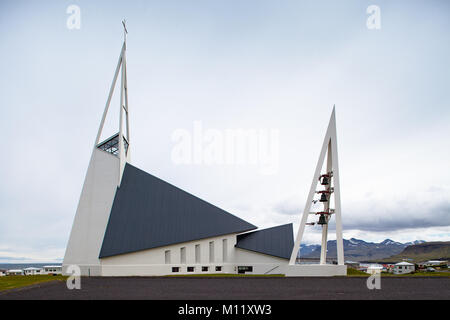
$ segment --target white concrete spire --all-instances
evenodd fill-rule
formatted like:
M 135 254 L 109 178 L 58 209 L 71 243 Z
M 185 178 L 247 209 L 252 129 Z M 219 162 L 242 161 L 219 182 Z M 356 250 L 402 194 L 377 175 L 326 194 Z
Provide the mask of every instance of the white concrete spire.
M 340 187 L 337 146 L 336 128 L 335 107 L 333 109 L 318 161 L 309 193 L 304 209 L 294 246 L 289 263 L 291 265 L 295 265 L 296 260 L 307 223 L 308 217 L 313 213 L 315 218 L 320 215 L 311 212 L 311 206 L 315 195 L 318 194 L 320 195 L 325 194 L 329 201 L 323 202 L 323 209 L 318 212 L 324 212 L 323 217 L 327 223 L 322 225 L 322 238 L 320 264 L 325 266 L 326 262 L 327 245 L 328 227 L 328 223 L 333 216 L 335 216 L 338 265 L 344 265 L 344 259 L 341 212 Z M 319 190 L 319 180 L 322 175 L 327 175 L 329 179 L 329 184 L 322 186 L 324 190 Z M 327 158 L 326 173 L 321 173 L 326 153 Z M 331 204 L 334 201 L 334 209 Z M 322 193 L 317 192 L 322 191 Z
M 71 265 L 78 265 L 81 269 L 81 274 L 85 276 L 101 276 L 101 266 L 99 255 L 117 187 L 120 185 L 125 165 L 130 159 L 129 141 L 130 143 L 128 115 L 128 93 L 126 69 L 126 27 L 123 21 L 125 38 L 121 51 L 97 135 L 82 190 L 63 262 L 63 273 Z M 106 117 L 108 113 L 115 86 L 119 75 L 121 70 L 120 97 L 120 119 L 118 132 L 104 141 L 100 141 Z
M 126 56 L 126 43 L 128 31 L 126 27 L 125 20 L 122 21 L 124 29 L 124 40 L 119 59 L 115 72 L 101 121 L 95 143 L 95 148 L 101 148 L 104 150 L 105 143 L 108 143 L 108 140 L 100 142 L 100 138 L 103 130 L 104 125 L 109 109 L 116 84 L 119 74 L 121 70 L 120 98 L 120 114 L 119 121 L 118 136 L 115 135 L 109 139 L 114 139 L 114 141 L 118 141 L 117 148 L 114 148 L 114 153 L 119 157 L 120 163 L 118 185 L 120 184 L 125 164 L 130 161 L 130 151 L 129 153 L 130 138 L 128 106 L 128 92 L 127 79 Z M 124 121 L 125 123 L 125 129 L 124 126 Z

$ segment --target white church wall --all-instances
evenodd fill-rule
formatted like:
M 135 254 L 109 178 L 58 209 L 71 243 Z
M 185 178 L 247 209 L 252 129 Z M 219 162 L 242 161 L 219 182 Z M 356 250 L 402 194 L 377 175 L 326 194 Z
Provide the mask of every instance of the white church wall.
M 168 246 L 103 258 L 101 260 L 103 276 L 154 276 L 188 274 L 236 273 L 239 266 L 248 266 L 252 267 L 252 271 L 246 274 L 284 274 L 289 260 L 238 248 L 235 248 L 236 240 L 236 234 L 227 235 L 182 243 Z M 214 259 L 210 263 L 210 243 L 214 242 Z M 196 246 L 200 245 L 200 261 L 196 262 Z M 182 263 L 182 250 L 185 250 L 185 259 L 186 263 Z M 188 272 L 188 268 L 194 268 L 193 272 Z M 177 272 L 173 272 L 172 268 L 179 268 Z M 204 266 L 208 268 L 208 271 L 203 271 Z M 220 271 L 216 271 L 216 267 L 221 267 Z M 170 250 L 170 258 L 169 260 L 167 255 Z M 226 247 L 226 254 L 222 251 Z M 224 247 L 224 239 L 226 244 Z M 170 263 L 165 262 L 170 260 Z
M 221 236 L 176 244 L 167 246 L 107 257 L 101 259 L 102 271 L 102 276 L 142 276 L 178 274 L 188 274 L 195 273 L 199 274 L 218 273 L 235 273 L 233 261 L 234 257 L 234 246 L 236 243 L 236 234 L 230 234 Z M 210 243 L 214 242 L 214 259 L 210 263 Z M 223 240 L 226 240 L 226 255 L 227 261 L 223 261 Z M 200 261 L 196 261 L 196 246 L 200 245 Z M 167 251 L 170 251 L 170 263 L 166 265 L 167 257 Z M 182 247 L 185 252 L 184 256 L 186 262 L 182 264 Z M 187 267 L 194 267 L 194 272 L 187 271 Z M 171 272 L 174 267 L 179 268 L 179 272 Z M 208 267 L 208 271 L 202 271 L 202 267 Z M 216 267 L 221 267 L 221 271 L 216 271 Z
M 82 275 L 91 275 L 93 276 L 101 274 L 100 261 L 98 257 L 112 206 L 118 182 L 119 172 L 119 159 L 115 156 L 99 149 L 95 148 L 90 161 L 72 228 L 63 263 L 63 271 L 64 273 L 68 265 L 75 264 L 81 268 Z
M 289 262 L 288 259 L 284 259 L 269 255 L 238 248 L 235 248 L 235 264 L 239 269 L 239 266 L 248 266 L 252 267 L 253 271 L 248 271 L 244 273 L 248 274 L 283 274 L 286 272 L 286 268 Z

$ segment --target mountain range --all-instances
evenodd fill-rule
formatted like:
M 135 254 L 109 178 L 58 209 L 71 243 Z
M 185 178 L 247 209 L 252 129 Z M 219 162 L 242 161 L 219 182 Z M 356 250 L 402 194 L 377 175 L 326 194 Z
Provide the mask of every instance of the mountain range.
M 348 240 L 346 239 L 343 240 L 345 260 L 358 261 L 371 261 L 379 259 L 384 259 L 401 253 L 406 247 L 427 242 L 423 240 L 418 240 L 411 242 L 402 243 L 387 239 L 379 243 L 368 242 L 358 239 L 352 238 Z M 320 259 L 320 254 L 321 246 L 313 244 L 314 245 L 300 245 L 300 255 L 302 258 L 313 259 Z M 331 240 L 327 242 L 327 258 L 334 259 L 337 257 L 336 250 L 336 240 Z

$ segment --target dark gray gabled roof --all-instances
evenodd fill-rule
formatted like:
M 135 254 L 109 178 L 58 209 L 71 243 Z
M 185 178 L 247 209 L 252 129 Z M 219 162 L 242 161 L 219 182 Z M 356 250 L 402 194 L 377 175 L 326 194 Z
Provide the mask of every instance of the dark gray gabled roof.
M 127 163 L 124 170 L 120 188 L 117 189 L 99 257 L 101 258 L 179 243 L 234 233 L 239 233 L 255 229 L 255 226 L 223 210 L 184 191 L 131 165 Z
M 235 246 L 238 248 L 249 250 L 274 256 L 287 259 L 290 259 L 294 244 L 293 233 L 293 224 L 286 224 L 270 228 L 251 232 L 243 234 L 237 235 L 237 242 Z

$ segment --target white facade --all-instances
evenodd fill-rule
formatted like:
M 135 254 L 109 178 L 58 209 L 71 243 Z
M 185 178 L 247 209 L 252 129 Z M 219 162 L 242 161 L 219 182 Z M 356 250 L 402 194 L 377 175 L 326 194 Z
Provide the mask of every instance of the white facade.
M 101 150 L 94 148 L 83 187 L 65 255 L 63 263 L 64 270 L 69 265 L 75 264 L 80 267 L 82 275 L 100 276 L 101 272 L 99 254 L 116 190 L 119 176 L 119 159 L 111 154 Z
M 10 269 L 12 270 L 8 270 L 6 274 L 10 276 L 19 275 L 24 275 L 24 271 L 21 269 Z
M 41 268 L 40 268 L 31 267 L 23 269 L 25 275 L 39 275 L 44 274 L 44 270 L 45 269 Z
M 244 268 L 238 267 L 251 267 L 252 271 L 246 271 L 247 274 L 280 274 L 284 272 L 289 260 L 238 248 L 235 248 L 236 240 L 236 234 L 232 234 L 222 236 L 193 241 L 131 253 L 123 254 L 111 257 L 101 258 L 101 276 L 155 276 L 189 274 L 200 274 L 237 273 Z
M 50 265 L 48 266 L 44 266 L 43 269 L 43 273 L 46 274 L 51 275 L 55 275 L 62 274 L 62 266 L 54 266 Z
M 401 262 L 394 265 L 393 272 L 395 274 L 403 274 L 410 273 L 415 271 L 415 265 L 411 263 L 405 262 Z

